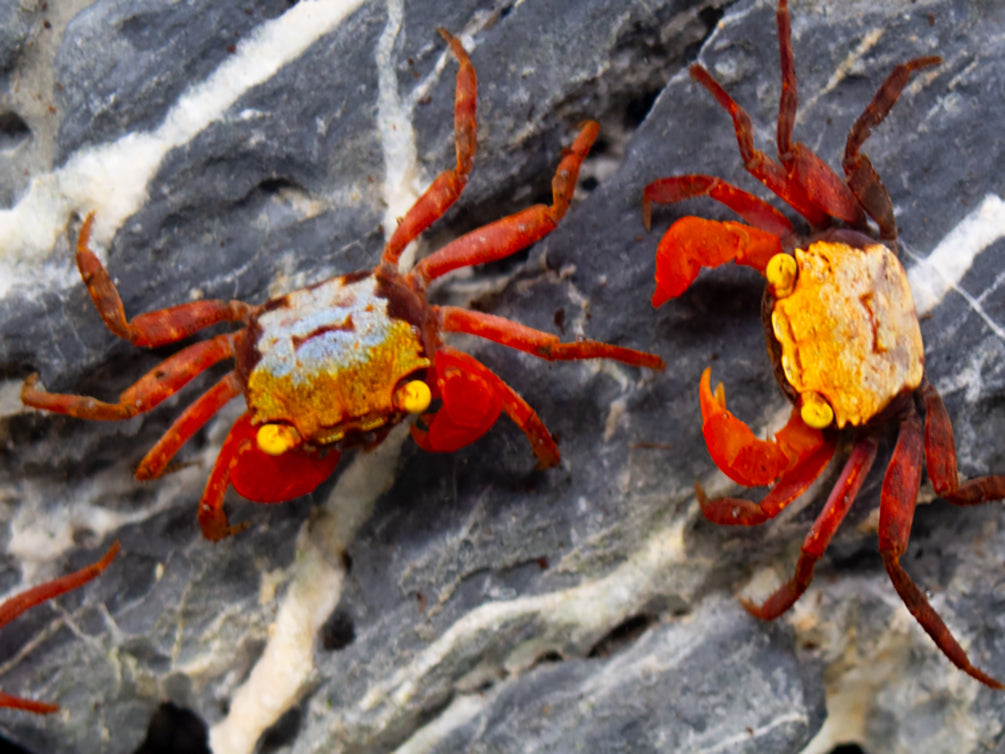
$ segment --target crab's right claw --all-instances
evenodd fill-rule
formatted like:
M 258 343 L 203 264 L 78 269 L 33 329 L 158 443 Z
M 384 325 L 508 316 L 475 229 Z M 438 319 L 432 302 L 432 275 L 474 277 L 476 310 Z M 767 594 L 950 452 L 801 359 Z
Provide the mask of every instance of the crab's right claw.
M 453 452 L 479 439 L 492 427 L 499 417 L 502 410 L 502 400 L 497 390 L 464 360 L 467 355 L 443 348 L 436 353 L 434 366 L 436 386 L 435 392 L 442 400 L 442 406 L 436 413 L 423 415 L 422 419 L 428 428 L 424 430 L 413 424 L 411 430 L 413 438 L 420 447 L 429 452 Z
M 657 308 L 670 299 L 679 296 L 693 283 L 702 267 L 715 267 L 732 260 L 739 264 L 753 267 L 763 273 L 770 258 L 781 251 L 781 242 L 776 235 L 745 224 L 728 221 L 715 221 L 690 216 L 681 218 L 671 225 L 660 241 L 656 255 L 656 289 L 652 298 L 652 305 Z
M 748 487 L 769 485 L 793 462 L 778 442 L 759 440 L 746 424 L 738 419 L 726 409 L 724 390 L 721 382 L 713 393 L 710 387 L 710 368 L 706 368 L 701 377 L 699 394 L 703 421 L 702 431 L 710 454 L 717 467 L 733 480 L 740 484 Z

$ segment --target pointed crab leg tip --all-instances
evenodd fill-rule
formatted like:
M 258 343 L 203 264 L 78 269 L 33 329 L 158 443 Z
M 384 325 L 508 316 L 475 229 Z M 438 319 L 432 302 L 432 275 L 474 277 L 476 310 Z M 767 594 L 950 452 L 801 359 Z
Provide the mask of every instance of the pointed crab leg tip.
M 696 499 L 703 510 L 707 507 L 709 500 L 700 482 L 696 480 L 694 484 L 694 488 Z
M 642 202 L 641 211 L 643 224 L 647 232 L 651 231 L 652 199 L 644 194 Z
M 100 570 L 104 570 L 121 551 L 121 544 L 119 540 L 115 540 L 106 553 L 96 565 Z

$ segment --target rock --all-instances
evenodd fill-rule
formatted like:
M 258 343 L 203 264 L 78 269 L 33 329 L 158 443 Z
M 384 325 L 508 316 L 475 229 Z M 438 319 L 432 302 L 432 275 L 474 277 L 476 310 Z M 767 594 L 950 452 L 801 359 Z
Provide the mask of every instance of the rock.
M 60 703 L 57 716 L 0 712 L 1 735 L 33 752 L 135 751 L 182 708 L 204 720 L 214 754 L 258 751 L 828 751 L 852 741 L 868 752 L 982 751 L 1002 744 L 999 698 L 951 666 L 902 606 L 876 554 L 875 511 L 889 442 L 805 597 L 774 624 L 753 621 L 734 596 L 762 597 L 786 577 L 837 468 L 802 502 L 763 527 L 736 531 L 706 523 L 693 497 L 696 478 L 714 493 L 739 492 L 714 469 L 701 438 L 696 383 L 706 365 L 725 384 L 732 410 L 762 435 L 789 412 L 764 351 L 757 274 L 731 265 L 704 274 L 679 300 L 651 309 L 653 258 L 660 233 L 685 212 L 723 219 L 730 213 L 709 200 L 655 210 L 653 233 L 644 232 L 639 209 L 642 187 L 661 176 L 701 171 L 759 190 L 742 167 L 729 117 L 685 71 L 696 56 L 752 115 L 756 143 L 772 154 L 780 83 L 773 3 L 743 1 L 721 11 L 709 2 L 605 3 L 270 3 L 214 9 L 157 1 L 98 2 L 74 13 L 70 6 L 4 12 L 4 124 L 24 123 L 11 155 L 24 169 L 1 175 L 0 392 L 4 505 L 0 589 L 8 594 L 94 560 L 114 537 L 124 551 L 101 578 L 2 629 L 0 688 Z M 131 314 L 207 296 L 252 301 L 375 264 L 389 225 L 454 157 L 452 123 L 455 65 L 436 27 L 461 36 L 479 77 L 479 146 L 471 181 L 458 203 L 425 236 L 418 253 L 550 195 L 552 171 L 584 118 L 599 119 L 603 135 L 581 173 L 580 198 L 556 231 L 523 255 L 452 276 L 435 287 L 436 302 L 468 305 L 573 339 L 582 336 L 658 352 L 669 362 L 662 375 L 612 364 L 548 363 L 472 338 L 456 339 L 525 397 L 560 442 L 562 467 L 539 472 L 523 434 L 504 418 L 479 442 L 450 455 L 426 455 L 400 432 L 372 453 L 348 453 L 337 476 L 310 497 L 271 507 L 229 497 L 230 518 L 252 528 L 215 546 L 201 538 L 196 504 L 223 437 L 241 407 L 230 406 L 182 451 L 177 472 L 141 485 L 130 470 L 200 388 L 191 388 L 147 416 L 120 423 L 83 422 L 22 410 L 18 398 L 22 378 L 37 369 L 46 388 L 111 398 L 163 358 L 115 339 L 99 320 L 71 259 L 80 218 L 96 209 L 95 248 L 107 263 Z M 964 1 L 793 3 L 792 22 L 800 101 L 795 135 L 838 169 L 846 133 L 894 64 L 937 53 L 944 64 L 918 74 L 864 148 L 892 194 L 902 255 L 920 304 L 928 376 L 946 399 L 965 476 L 1005 471 L 1005 394 L 1001 111 L 1005 69 L 1001 12 Z M 1004 536 L 1000 503 L 965 509 L 936 500 L 919 507 L 905 565 L 981 668 L 1005 678 Z

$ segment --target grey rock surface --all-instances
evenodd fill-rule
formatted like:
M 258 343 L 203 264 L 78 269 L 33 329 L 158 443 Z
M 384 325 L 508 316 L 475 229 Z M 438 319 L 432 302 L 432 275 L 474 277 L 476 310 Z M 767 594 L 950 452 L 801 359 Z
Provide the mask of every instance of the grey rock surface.
M 701 171 L 758 191 L 742 168 L 729 118 L 685 70 L 699 59 L 752 115 L 757 143 L 772 154 L 780 83 L 773 3 L 492 1 L 215 4 L 0 2 L 0 127 L 11 166 L 0 173 L 0 480 L 0 592 L 8 594 L 81 566 L 118 538 L 124 551 L 100 579 L 0 629 L 0 689 L 60 703 L 61 712 L 42 718 L 0 709 L 0 735 L 32 752 L 137 752 L 157 711 L 183 707 L 206 723 L 213 752 L 826 752 L 844 742 L 875 752 L 1005 752 L 1001 695 L 980 686 L 942 656 L 899 601 L 876 554 L 875 515 L 888 442 L 854 509 L 795 609 L 771 625 L 750 618 L 734 596 L 762 597 L 791 573 L 801 542 L 840 467 L 780 519 L 735 532 L 705 522 L 693 496 L 696 478 L 715 494 L 740 492 L 713 468 L 701 436 L 696 383 L 706 365 L 725 385 L 731 409 L 762 435 L 788 415 L 763 348 L 759 276 L 731 265 L 704 274 L 679 300 L 651 309 L 653 258 L 660 233 L 678 216 L 729 217 L 711 200 L 658 209 L 647 234 L 638 211 L 643 186 L 661 176 Z M 376 263 L 388 223 L 453 159 L 454 62 L 435 29 L 441 25 L 461 37 L 479 74 L 479 146 L 472 178 L 460 200 L 424 237 L 418 253 L 550 195 L 553 168 L 584 118 L 599 119 L 603 135 L 581 173 L 579 199 L 556 230 L 527 253 L 445 279 L 432 294 L 436 302 L 468 305 L 573 339 L 582 336 L 658 352 L 669 364 L 662 375 L 610 364 L 548 363 L 470 338 L 456 339 L 524 396 L 559 440 L 562 466 L 539 472 L 523 434 L 504 418 L 479 442 L 450 455 L 430 455 L 397 434 L 372 453 L 347 454 L 337 475 L 311 496 L 273 507 L 229 497 L 229 516 L 250 529 L 215 546 L 201 537 L 196 504 L 223 437 L 241 407 L 232 405 L 183 449 L 177 472 L 141 485 L 130 471 L 200 388 L 191 388 L 147 416 L 120 423 L 83 422 L 24 410 L 17 399 L 23 377 L 37 369 L 46 388 L 111 398 L 164 357 L 117 340 L 102 326 L 72 261 L 79 219 L 96 209 L 95 242 L 132 314 L 206 296 L 253 301 Z M 1005 472 L 1005 220 L 1002 125 L 1005 96 L 1005 9 L 998 1 L 795 2 L 791 10 L 800 102 L 795 135 L 837 168 L 848 129 L 894 64 L 936 53 L 944 64 L 916 76 L 865 148 L 892 195 L 911 282 L 930 286 L 922 320 L 928 375 L 947 400 L 964 475 Z M 964 510 L 936 499 L 926 484 L 904 563 L 981 668 L 1005 678 L 1005 518 L 1000 502 Z

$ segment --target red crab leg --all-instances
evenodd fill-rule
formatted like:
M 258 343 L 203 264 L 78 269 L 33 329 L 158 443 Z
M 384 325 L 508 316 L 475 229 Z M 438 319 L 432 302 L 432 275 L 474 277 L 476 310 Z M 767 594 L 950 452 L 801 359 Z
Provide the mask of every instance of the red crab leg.
M 230 372 L 189 406 L 184 411 L 143 458 L 135 472 L 136 478 L 142 481 L 158 477 L 183 444 L 212 418 L 227 402 L 241 394 L 242 387 L 235 373 Z
M 224 440 L 200 500 L 198 518 L 205 538 L 215 542 L 243 531 L 251 522 L 230 526 L 223 507 L 224 498 L 230 483 L 231 468 L 241 446 L 247 439 L 242 433 L 235 431 L 241 421 L 240 417 Z
M 541 420 L 530 406 L 515 391 L 493 372 L 469 355 L 448 346 L 442 346 L 437 352 L 437 357 L 443 354 L 453 361 L 463 366 L 466 371 L 476 376 L 492 390 L 501 401 L 503 410 L 524 433 L 528 439 L 542 468 L 552 467 L 558 464 L 560 457 L 556 444 Z M 425 449 L 438 452 L 443 449 L 427 442 L 427 433 L 413 425 L 412 434 L 417 443 Z M 481 427 L 467 430 L 472 439 L 477 439 L 489 428 Z M 433 416 L 433 422 L 442 416 L 442 410 Z M 445 403 L 449 400 L 449 396 L 444 396 Z
M 866 211 L 878 224 L 881 239 L 891 244 L 896 244 L 897 228 L 889 196 L 869 158 L 858 151 L 875 127 L 883 121 L 907 84 L 913 71 L 941 63 L 942 57 L 929 56 L 912 60 L 897 66 L 886 79 L 870 103 L 854 124 L 847 137 L 845 155 L 842 163 L 848 185 Z
M 856 227 L 865 228 L 865 217 L 861 207 L 842 179 L 821 159 L 810 149 L 800 143 L 791 141 L 798 103 L 797 83 L 791 37 L 790 19 L 786 0 L 780 0 L 776 15 L 779 44 L 782 91 L 779 104 L 779 114 L 776 134 L 779 159 L 785 171 L 786 181 L 785 193 L 778 194 L 788 202 L 789 192 L 799 197 L 798 201 L 804 201 L 803 197 L 827 215 L 841 219 Z
M 120 544 L 116 540 L 101 559 L 74 572 L 44 583 L 13 596 L 0 604 L 0 627 L 9 623 L 27 610 L 42 603 L 79 587 L 93 579 L 105 570 L 120 550 Z M 58 705 L 25 699 L 0 692 L 0 706 L 20 709 L 41 714 L 52 713 L 59 709 Z
M 708 72 L 699 64 L 693 64 L 689 69 L 692 77 L 712 94 L 721 106 L 729 112 L 732 117 L 740 153 L 746 169 L 750 173 L 807 219 L 813 226 L 825 226 L 830 220 L 828 215 L 811 202 L 805 191 L 797 182 L 790 181 L 783 167 L 764 153 L 753 146 L 753 132 L 751 119 L 744 109 L 738 105 Z
M 794 409 L 786 426 L 776 433 L 774 441 L 759 440 L 746 424 L 735 417 L 726 407 L 724 391 L 721 382 L 713 393 L 710 387 L 710 368 L 706 368 L 701 377 L 699 395 L 703 421 L 702 431 L 710 454 L 717 467 L 737 483 L 748 487 L 769 485 L 785 472 L 794 469 L 827 443 L 820 431 L 807 426 L 801 419 L 798 410 Z M 785 488 L 797 482 L 801 475 L 797 474 L 786 481 Z M 812 465 L 803 468 L 807 475 Z
M 880 510 L 879 533 L 879 549 L 889 576 L 896 590 L 911 613 L 940 649 L 957 667 L 986 685 L 999 689 L 1005 688 L 1002 684 L 971 664 L 965 652 L 925 596 L 902 567 L 898 559 L 906 552 L 920 484 L 923 436 L 921 421 L 912 404 L 909 413 L 901 420 L 898 440 L 883 483 Z
M 877 446 L 875 439 L 870 437 L 856 443 L 844 468 L 824 507 L 803 543 L 793 578 L 781 586 L 762 604 L 758 605 L 746 600 L 742 600 L 744 607 L 753 615 L 763 620 L 772 620 L 788 610 L 803 593 L 811 582 L 815 564 L 822 556 L 854 500 L 876 456 Z
M 94 215 L 92 211 L 86 218 L 81 228 L 77 244 L 77 262 L 80 273 L 98 312 L 111 332 L 135 345 L 152 348 L 178 341 L 202 329 L 222 321 L 245 321 L 254 308 L 240 301 L 209 300 L 192 302 L 139 315 L 128 321 L 125 317 L 123 304 L 115 286 L 104 267 L 88 246 Z
M 652 354 L 596 341 L 585 340 L 562 344 L 557 336 L 537 330 L 498 316 L 451 306 L 433 308 L 443 330 L 449 332 L 463 332 L 478 336 L 550 361 L 604 358 L 631 365 L 663 370 L 665 366 L 662 359 Z
M 690 174 L 659 179 L 647 185 L 644 190 L 642 206 L 643 222 L 648 231 L 651 226 L 651 203 L 668 204 L 699 196 L 707 196 L 728 207 L 739 215 L 748 223 L 762 230 L 780 237 L 789 236 L 793 231 L 793 225 L 780 211 L 760 198 L 716 177 L 702 174 Z
M 233 355 L 234 334 L 227 333 L 189 346 L 166 359 L 128 388 L 121 394 L 118 403 L 107 403 L 87 396 L 51 393 L 37 389 L 38 374 L 30 375 L 22 386 L 21 401 L 26 405 L 83 419 L 107 421 L 122 420 L 150 410 L 183 387 L 199 374 L 220 361 Z
M 438 28 L 439 32 L 450 46 L 459 63 L 455 93 L 455 141 L 457 164 L 455 169 L 442 172 L 402 218 L 397 226 L 382 255 L 382 264 L 396 266 L 403 249 L 442 215 L 457 199 L 465 186 L 474 161 L 477 143 L 477 121 L 476 116 L 477 84 L 476 73 L 466 52 L 460 42 L 443 28 Z
M 455 269 L 505 258 L 530 245 L 552 231 L 567 211 L 575 189 L 580 167 L 599 132 L 599 125 L 593 121 L 586 121 L 574 142 L 566 152 L 557 169 L 552 181 L 553 201 L 550 206 L 541 204 L 533 206 L 461 236 L 419 262 L 411 275 L 427 283 Z
M 921 396 L 924 402 L 925 417 L 925 456 L 929 477 L 937 494 L 953 504 L 963 506 L 980 504 L 1005 498 L 1005 476 L 988 476 L 972 479 L 959 485 L 955 447 L 952 427 L 942 399 L 935 388 L 926 379 L 920 387 Z

